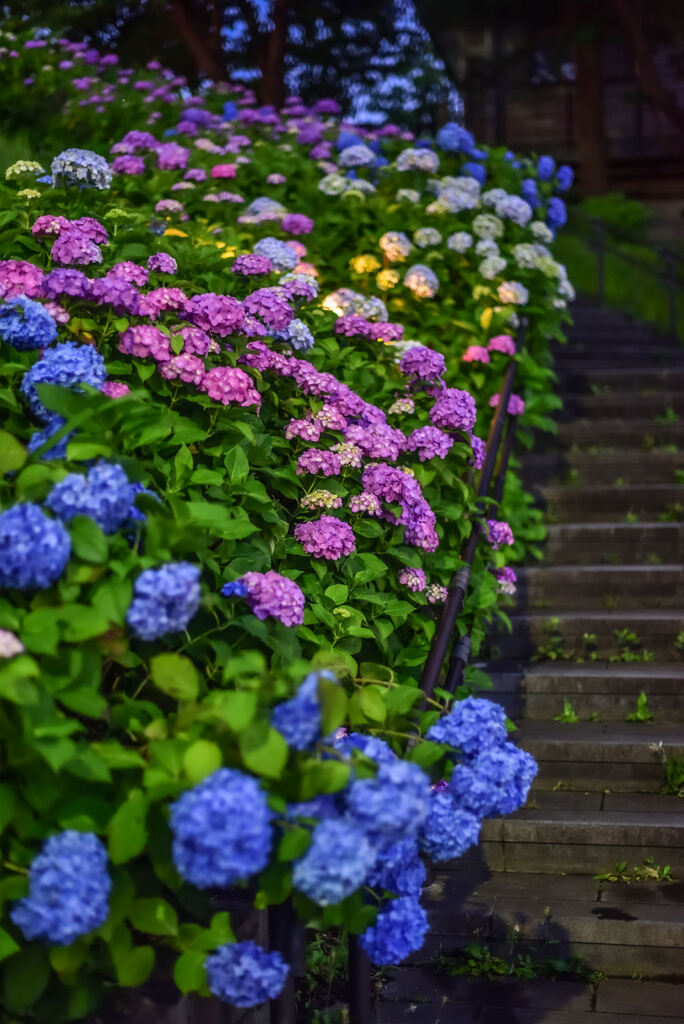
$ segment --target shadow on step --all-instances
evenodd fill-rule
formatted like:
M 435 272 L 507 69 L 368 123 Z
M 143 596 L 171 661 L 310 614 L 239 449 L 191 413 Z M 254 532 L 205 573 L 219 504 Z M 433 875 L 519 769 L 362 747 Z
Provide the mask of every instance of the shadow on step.
M 575 954 L 567 931 L 553 919 L 551 911 L 540 914 L 538 928 L 532 927 L 523 896 L 520 900 L 521 912 L 497 913 L 497 900 L 478 899 L 478 893 L 493 876 L 479 847 L 461 860 L 430 871 L 423 901 L 428 911 L 431 927 L 424 948 L 399 967 L 386 969 L 377 1020 L 382 1024 L 527 1024 L 541 1024 L 548 1019 L 548 1011 L 592 1012 L 594 1004 L 594 990 L 587 967 Z M 515 877 L 497 874 L 497 878 L 513 881 Z

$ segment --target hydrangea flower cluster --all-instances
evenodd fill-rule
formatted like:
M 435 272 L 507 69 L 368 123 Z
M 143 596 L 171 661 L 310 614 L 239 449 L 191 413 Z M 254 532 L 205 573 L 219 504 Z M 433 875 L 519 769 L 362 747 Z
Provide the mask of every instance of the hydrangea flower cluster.
M 0 513 L 0 587 L 22 589 L 46 589 L 60 577 L 65 569 L 71 553 L 71 540 L 62 523 L 48 517 L 37 504 L 29 503 L 20 503 Z
M 25 297 L 18 295 L 9 301 L 0 305 L 0 340 L 5 341 L 20 351 L 44 348 L 51 344 L 57 337 L 57 326 L 54 319 L 41 304 Z
M 170 633 L 183 632 L 198 609 L 200 600 L 199 569 L 188 563 L 167 563 L 159 569 L 149 569 L 142 572 L 135 581 L 133 599 L 127 611 L 126 619 L 134 635 L 143 640 L 150 641 Z
M 106 850 L 95 834 L 68 830 L 50 837 L 29 868 L 29 895 L 15 904 L 10 917 L 28 940 L 38 940 L 54 945 L 71 945 L 78 938 L 91 932 L 104 923 L 108 914 L 111 883 L 107 868 L 108 860 Z
M 69 523 L 76 515 L 85 515 L 94 520 L 106 534 L 113 534 L 130 516 L 135 494 L 135 490 L 120 466 L 102 462 L 89 470 L 88 475 L 70 474 L 54 485 L 46 501 L 46 505 L 64 522 Z
M 288 627 L 299 625 L 303 622 L 305 599 L 300 587 L 293 581 L 271 570 L 265 573 L 251 571 L 246 573 L 235 582 L 226 584 L 222 589 L 222 595 L 227 596 L 235 595 L 245 597 L 251 610 L 259 619 L 276 618 Z
M 208 986 L 213 995 L 235 1007 L 246 1008 L 255 1006 L 269 999 L 273 999 L 281 992 L 289 971 L 289 967 L 278 952 L 268 952 L 251 941 L 229 943 L 222 946 L 205 959 Z
M 113 175 L 105 158 L 89 150 L 71 148 L 65 150 L 53 159 L 51 166 L 52 179 L 54 187 L 76 185 L 83 188 L 95 188 L 99 190 L 107 190 L 111 185 Z

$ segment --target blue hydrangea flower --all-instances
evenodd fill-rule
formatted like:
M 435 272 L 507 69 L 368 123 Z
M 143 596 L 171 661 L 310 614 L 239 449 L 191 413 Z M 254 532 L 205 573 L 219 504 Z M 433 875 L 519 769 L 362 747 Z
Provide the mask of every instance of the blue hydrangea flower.
M 365 756 L 378 763 L 393 763 L 397 760 L 397 756 L 385 741 L 378 738 L 353 732 L 342 734 L 336 737 L 333 744 L 335 749 L 350 758 L 354 750 L 358 750 Z
M 456 765 L 451 778 L 451 790 L 458 805 L 480 818 L 495 815 L 511 814 L 525 803 L 532 782 L 537 772 L 536 761 L 528 754 L 509 742 L 497 747 L 490 747 L 484 750 L 466 765 Z
M 293 270 L 299 262 L 299 258 L 294 249 L 281 240 L 269 236 L 262 239 L 257 242 L 254 247 L 253 252 L 270 260 L 273 267 L 279 271 L 286 271 Z
M 335 145 L 339 152 L 347 148 L 358 145 L 363 144 L 363 139 L 354 133 L 344 129 L 339 132 Z
M 45 503 L 60 519 L 68 523 L 77 515 L 88 516 L 96 522 L 106 534 L 112 534 L 130 517 L 135 491 L 121 466 L 101 462 L 89 470 L 87 477 L 79 474 L 70 474 L 53 487 Z
M 29 896 L 15 903 L 10 916 L 27 940 L 40 940 L 55 945 L 70 945 L 79 937 L 93 931 L 107 919 L 111 882 L 107 869 L 107 853 L 101 841 L 93 833 L 82 833 L 69 830 L 50 837 L 29 869 Z
M 43 429 L 32 434 L 28 442 L 28 450 L 33 453 L 63 427 L 66 420 L 55 413 Z M 50 447 L 41 455 L 41 459 L 66 459 L 67 445 L 69 440 L 74 436 L 75 432 L 71 431 L 60 440 Z
M 376 863 L 368 877 L 367 884 L 373 888 L 387 890 L 399 896 L 409 896 L 415 899 L 419 898 L 426 876 L 425 866 L 419 855 L 418 845 L 415 839 L 402 839 L 379 848 Z
M 158 569 L 145 570 L 135 581 L 133 599 L 127 611 L 127 622 L 135 635 L 144 640 L 153 640 L 168 633 L 183 632 L 199 607 L 200 597 L 199 568 L 185 562 L 167 564 Z
M 0 339 L 7 342 L 20 351 L 47 347 L 57 338 L 57 324 L 41 304 L 21 295 L 4 303 L 0 304 Z
M 334 681 L 334 675 L 331 671 L 313 672 L 302 682 L 293 698 L 280 704 L 274 708 L 271 718 L 271 725 L 281 733 L 291 748 L 298 750 L 305 750 L 322 738 L 321 723 L 321 709 L 318 697 L 318 684 L 321 677 Z
M 565 191 L 569 190 L 573 183 L 574 179 L 574 170 L 568 165 L 560 165 L 557 170 L 555 181 L 557 189 L 560 191 Z
M 506 743 L 507 733 L 505 724 L 506 716 L 503 708 L 492 701 L 471 697 L 456 702 L 449 713 L 428 729 L 427 738 L 436 742 L 447 744 L 460 750 L 466 757 L 472 757 L 488 746 Z
M 246 597 L 248 593 L 248 588 L 240 579 L 235 581 L 228 582 L 221 588 L 221 594 L 228 597 L 233 596 L 242 597 Z
M 238 109 L 237 104 L 233 101 L 226 101 L 223 107 L 222 116 L 223 120 L 230 121 L 237 119 Z
M 135 482 L 130 485 L 133 493 L 133 502 L 130 507 L 128 514 L 127 519 L 131 524 L 146 522 L 146 516 L 144 512 L 136 506 L 134 502 L 135 498 L 138 494 L 144 494 L 155 499 L 157 502 L 161 503 L 159 496 L 139 482 Z
M 321 794 L 307 801 L 289 804 L 286 813 L 287 819 L 291 821 L 297 819 L 332 819 L 341 817 L 341 811 L 339 805 L 339 797 L 332 794 Z
M 379 913 L 375 924 L 368 928 L 360 939 L 360 943 L 373 963 L 380 965 L 397 964 L 422 947 L 428 928 L 427 916 L 424 910 L 416 900 L 409 897 L 402 897 L 388 903 Z
M 376 851 L 360 829 L 343 820 L 326 820 L 317 825 L 313 833 L 311 846 L 303 857 L 295 864 L 293 872 L 293 886 L 321 906 L 337 904 L 362 886 L 376 858 Z
M 546 221 L 549 226 L 554 229 L 562 227 L 567 221 L 567 212 L 565 204 L 563 200 L 557 197 L 553 197 L 548 200 Z
M 473 134 L 461 125 L 455 122 L 448 122 L 436 133 L 436 141 L 438 146 L 447 152 L 456 153 L 462 152 L 470 155 L 475 147 L 475 140 Z
M 381 763 L 374 778 L 357 779 L 352 782 L 348 798 L 348 809 L 355 822 L 375 837 L 383 837 L 388 840 L 410 837 L 416 834 L 426 817 L 430 793 L 427 776 L 417 765 L 397 759 L 393 762 Z
M 106 159 L 93 151 L 74 148 L 70 148 L 63 151 L 54 158 L 51 165 L 52 182 L 54 187 L 76 185 L 82 188 L 88 188 L 92 187 L 102 190 L 110 188 L 112 180 L 112 174 Z
M 450 860 L 460 856 L 471 846 L 478 842 L 481 824 L 480 819 L 470 812 L 458 806 L 451 791 L 447 789 L 442 791 L 433 791 L 427 818 L 423 826 L 420 837 L 420 848 L 435 862 Z
M 548 181 L 553 177 L 555 170 L 555 160 L 549 155 L 543 155 L 539 157 L 537 165 L 537 174 L 540 181 Z
M 532 178 L 524 178 L 521 184 L 521 192 L 522 196 L 530 205 L 534 209 L 539 206 L 540 202 L 537 181 Z
M 236 1007 L 243 1008 L 253 1007 L 269 999 L 273 999 L 281 992 L 290 968 L 278 952 L 267 952 L 249 940 L 237 943 L 229 943 L 220 947 L 205 960 L 209 990 L 218 998 Z
M 62 523 L 50 518 L 34 503 L 21 503 L 0 514 L 0 587 L 9 587 L 21 589 L 47 588 L 62 574 L 70 557 L 71 540 Z
M 461 169 L 461 175 L 472 177 L 478 181 L 483 186 L 487 176 L 486 168 L 481 165 L 481 164 L 473 162 L 466 162 Z
M 254 778 L 236 770 L 220 768 L 182 796 L 171 807 L 170 823 L 173 836 L 172 854 L 175 866 L 182 877 L 200 888 L 225 887 L 249 877 L 263 869 L 268 863 L 273 838 L 272 815 L 263 792 Z
M 21 389 L 28 401 L 35 415 L 45 422 L 49 421 L 52 415 L 41 402 L 35 386 L 44 383 L 61 385 L 65 387 L 83 382 L 99 389 L 106 380 L 106 368 L 103 358 L 92 346 L 65 341 L 46 351 L 42 357 L 31 367 L 22 380 Z
M 308 326 L 300 319 L 293 319 L 285 330 L 277 334 L 277 339 L 287 342 L 297 351 L 305 351 L 311 349 L 314 345 L 314 338 Z

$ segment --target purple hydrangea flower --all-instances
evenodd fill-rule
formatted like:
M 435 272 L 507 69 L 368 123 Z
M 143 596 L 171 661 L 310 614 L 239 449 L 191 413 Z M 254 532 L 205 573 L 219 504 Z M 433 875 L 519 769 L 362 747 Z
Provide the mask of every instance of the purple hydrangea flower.
M 237 581 L 244 592 L 240 595 L 245 597 L 253 613 L 262 620 L 270 616 L 276 618 L 287 626 L 296 626 L 302 624 L 305 604 L 304 595 L 297 583 L 269 569 L 266 573 L 251 571 L 246 573 Z M 226 597 L 235 593 L 234 583 L 224 585 L 222 592 Z
M 513 545 L 514 541 L 513 533 L 508 523 L 504 521 L 491 520 L 486 520 L 486 535 L 495 550 L 504 545 Z
M 171 355 L 168 336 L 157 328 L 148 324 L 139 324 L 127 328 L 120 336 L 118 348 L 120 352 L 140 358 L 151 357 L 159 361 L 167 361 Z
M 204 293 L 193 297 L 190 303 L 191 309 L 189 317 L 194 325 L 210 333 L 218 334 L 221 338 L 235 333 L 241 328 L 244 317 L 244 312 L 241 303 L 231 296 L 224 296 L 211 293 Z
M 440 392 L 429 414 L 431 420 L 434 425 L 445 430 L 462 430 L 468 432 L 472 431 L 476 418 L 476 407 L 474 398 L 469 392 L 457 389 L 447 388 Z
M 150 256 L 147 261 L 147 269 L 151 272 L 157 272 L 172 275 L 177 272 L 177 263 L 175 259 L 167 253 L 162 251 L 158 251 Z
M 337 476 L 341 471 L 341 463 L 338 455 L 331 451 L 327 451 L 319 449 L 308 449 L 299 456 L 297 463 L 296 471 L 298 475 L 308 472 L 308 473 L 319 474 L 327 477 L 332 476 Z
M 232 404 L 237 404 L 244 407 L 256 405 L 258 410 L 261 405 L 261 396 L 255 388 L 251 377 L 239 368 L 225 366 L 214 368 L 206 373 L 200 385 L 201 390 L 205 391 L 212 399 L 225 405 Z
M 265 275 L 271 272 L 273 268 L 271 262 L 267 257 L 259 255 L 255 253 L 249 253 L 237 257 L 231 265 L 231 269 L 234 273 L 238 273 L 247 276 L 254 276 Z
M 91 280 L 81 271 L 68 268 L 58 268 L 48 273 L 43 280 L 42 287 L 43 294 L 49 298 L 55 299 L 65 295 L 75 298 L 86 299 L 90 297 Z
M 406 351 L 400 361 L 400 371 L 413 380 L 433 382 L 437 381 L 446 373 L 446 364 L 443 355 L 425 346 L 416 345 Z
M 102 262 L 102 254 L 98 245 L 82 232 L 70 229 L 62 232 L 53 244 L 51 252 L 52 258 L 55 262 L 63 266 L 78 265 L 88 265 Z
M 420 592 L 424 591 L 427 585 L 427 579 L 424 570 L 417 568 L 406 568 L 400 572 L 398 579 L 399 584 L 406 586 L 413 592 Z
M 436 457 L 445 459 L 453 444 L 453 439 L 447 434 L 433 426 L 424 426 L 413 431 L 408 437 L 406 447 L 408 451 L 416 451 L 421 462 Z
M 355 549 L 355 536 L 350 525 L 336 517 L 324 515 L 318 519 L 300 524 L 295 527 L 294 534 L 296 540 L 300 542 L 305 552 L 316 558 L 324 558 L 328 560 L 335 560 L 352 553 Z

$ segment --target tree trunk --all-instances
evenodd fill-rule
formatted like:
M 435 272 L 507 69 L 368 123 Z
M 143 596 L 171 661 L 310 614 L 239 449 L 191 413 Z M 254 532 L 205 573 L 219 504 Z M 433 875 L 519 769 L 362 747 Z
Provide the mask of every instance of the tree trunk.
M 607 191 L 608 185 L 607 147 L 604 122 L 604 107 L 601 39 L 593 33 L 579 40 L 576 45 L 577 100 L 576 115 L 577 141 L 578 147 L 582 190 L 587 196 Z
M 287 41 L 287 23 L 290 0 L 275 0 L 271 16 L 274 23 L 274 28 L 265 39 L 260 66 L 262 74 L 260 89 L 260 97 L 263 105 L 271 105 L 277 108 L 281 107 L 285 96 L 284 74 L 285 70 L 285 57 Z
M 226 70 L 220 54 L 220 40 L 211 30 L 205 16 L 200 15 L 193 3 L 186 0 L 172 0 L 171 13 L 180 40 L 184 41 L 192 55 L 199 75 L 218 81 L 226 79 Z

